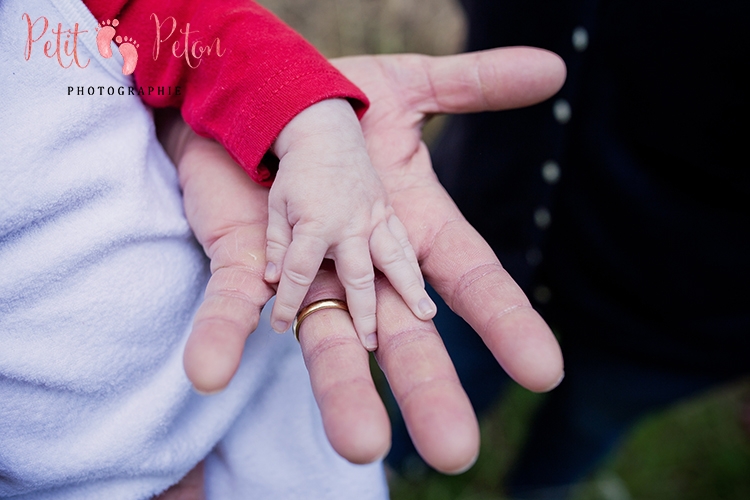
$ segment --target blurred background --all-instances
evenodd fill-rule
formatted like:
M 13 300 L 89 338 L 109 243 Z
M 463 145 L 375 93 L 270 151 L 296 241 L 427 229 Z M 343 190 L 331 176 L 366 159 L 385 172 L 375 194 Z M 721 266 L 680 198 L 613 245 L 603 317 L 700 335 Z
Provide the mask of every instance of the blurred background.
M 458 2 L 451 0 L 259 0 L 259 3 L 270 9 L 312 43 L 327 57 L 335 57 L 360 54 L 411 52 L 439 55 L 460 52 L 465 30 L 465 21 Z
M 667 411 L 650 417 L 637 426 L 615 454 L 586 482 L 575 493 L 572 500 L 671 500 L 750 500 L 750 381 L 745 380 L 681 404 Z M 362 54 L 412 52 L 439 55 L 460 52 L 465 34 L 465 20 L 456 0 L 258 0 L 298 31 L 328 57 Z M 515 386 L 488 414 L 481 416 L 482 446 L 479 460 L 471 470 L 459 476 L 448 477 L 426 470 L 416 470 L 408 477 L 394 477 L 391 481 L 392 499 L 397 500 L 476 500 L 503 499 L 502 480 L 525 435 L 525 424 L 542 397 Z M 430 123 L 426 136 L 433 141 L 441 120 Z

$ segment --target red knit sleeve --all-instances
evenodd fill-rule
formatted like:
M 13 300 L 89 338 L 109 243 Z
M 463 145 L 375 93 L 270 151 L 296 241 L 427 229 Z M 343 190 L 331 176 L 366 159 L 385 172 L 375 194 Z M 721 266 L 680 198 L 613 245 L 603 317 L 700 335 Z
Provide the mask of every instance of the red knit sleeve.
M 256 182 L 270 185 L 272 173 L 259 163 L 285 125 L 295 116 L 310 105 L 328 98 L 348 98 L 360 117 L 368 105 L 366 96 L 333 67 L 305 40 L 271 13 L 250 0 L 171 0 L 156 2 L 137 0 L 84 0 L 87 6 L 99 21 L 118 19 L 117 34 L 138 41 L 138 60 L 134 74 L 136 85 L 144 87 L 180 87 L 180 95 L 160 95 L 156 92 L 141 97 L 152 107 L 179 107 L 186 122 L 198 133 L 219 141 Z M 184 49 L 189 22 L 188 49 L 192 50 L 193 42 L 201 42 L 197 47 L 213 47 L 210 54 L 205 52 L 200 59 L 189 56 L 191 67 L 186 58 L 173 56 L 173 43 L 179 42 L 176 53 L 180 55 Z M 157 40 L 157 19 L 161 24 L 161 44 Z M 167 39 L 172 27 L 171 17 L 177 21 L 174 33 Z

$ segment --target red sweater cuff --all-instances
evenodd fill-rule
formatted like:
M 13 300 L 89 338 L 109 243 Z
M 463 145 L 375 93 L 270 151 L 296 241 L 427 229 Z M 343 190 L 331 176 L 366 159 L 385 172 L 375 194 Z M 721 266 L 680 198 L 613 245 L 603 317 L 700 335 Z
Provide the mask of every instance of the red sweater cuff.
M 368 105 L 367 97 L 331 65 L 308 43 L 271 13 L 249 0 L 168 0 L 163 2 L 86 0 L 86 4 L 98 20 L 119 19 L 118 33 L 140 41 L 139 56 L 134 75 L 137 86 L 180 87 L 180 95 L 142 95 L 143 101 L 154 107 L 179 107 L 187 123 L 198 133 L 219 141 L 256 182 L 270 185 L 274 171 L 261 164 L 261 160 L 283 128 L 292 118 L 314 103 L 330 98 L 348 98 L 361 118 Z M 204 55 L 194 69 L 183 59 L 172 55 L 172 43 L 179 39 L 183 47 L 185 37 L 178 32 L 186 28 L 190 22 L 191 44 L 200 40 L 205 47 L 218 38 L 224 56 L 218 57 L 216 51 Z M 162 37 L 166 37 L 171 28 L 171 21 L 165 22 L 172 15 L 178 25 L 174 34 L 160 45 L 159 57 L 154 60 L 152 51 L 156 36 L 156 23 L 152 13 L 163 23 Z

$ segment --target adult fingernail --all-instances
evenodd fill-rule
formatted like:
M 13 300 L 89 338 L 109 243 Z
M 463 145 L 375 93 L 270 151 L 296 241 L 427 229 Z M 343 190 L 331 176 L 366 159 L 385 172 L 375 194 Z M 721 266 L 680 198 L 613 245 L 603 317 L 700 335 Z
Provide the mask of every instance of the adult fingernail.
M 270 262 L 268 262 L 264 273 L 264 278 L 266 281 L 270 281 L 274 279 L 276 275 L 276 267 L 274 263 Z
M 446 471 L 445 473 L 448 475 L 458 475 L 462 474 L 466 472 L 473 467 L 477 460 L 479 455 L 478 451 L 477 454 L 473 457 L 471 461 L 462 467 L 453 471 Z
M 193 391 L 202 396 L 209 396 L 217 394 L 222 392 L 224 388 L 210 391 L 204 391 L 199 389 L 194 386 L 193 387 Z
M 282 333 L 286 332 L 289 327 L 289 323 L 285 322 L 281 320 L 276 320 L 278 321 L 273 322 L 272 327 L 277 333 Z
M 562 382 L 565 376 L 565 372 L 563 371 L 561 375 L 557 381 L 547 389 L 543 392 L 547 392 L 552 390 L 559 386 L 561 382 Z
M 418 308 L 423 318 L 428 319 L 434 316 L 436 312 L 436 306 L 431 300 L 427 298 L 422 298 L 418 304 Z
M 385 458 L 389 453 L 391 448 L 390 443 L 389 445 L 385 451 L 375 459 L 374 458 L 373 462 L 379 462 L 384 460 Z
M 378 344 L 377 340 L 377 336 L 375 333 L 371 333 L 366 336 L 365 341 L 365 346 L 367 350 L 373 351 L 377 348 Z

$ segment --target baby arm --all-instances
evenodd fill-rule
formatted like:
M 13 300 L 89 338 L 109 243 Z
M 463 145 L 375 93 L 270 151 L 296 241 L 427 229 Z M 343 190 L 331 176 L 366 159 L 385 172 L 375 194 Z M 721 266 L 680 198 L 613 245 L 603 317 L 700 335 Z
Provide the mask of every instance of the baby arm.
M 280 160 L 278 173 L 270 192 L 265 279 L 270 283 L 278 283 L 277 296 L 271 317 L 272 328 L 281 332 L 289 327 L 324 258 L 335 260 L 338 276 L 346 291 L 346 299 L 358 336 L 368 351 L 377 348 L 376 325 L 376 304 L 373 266 L 382 271 L 415 315 L 423 320 L 432 319 L 437 308 L 424 290 L 424 283 L 415 254 L 404 227 L 390 205 L 387 194 L 370 161 L 360 125 L 351 105 L 345 99 L 328 99 L 313 105 L 301 112 L 282 131 L 272 148 Z

